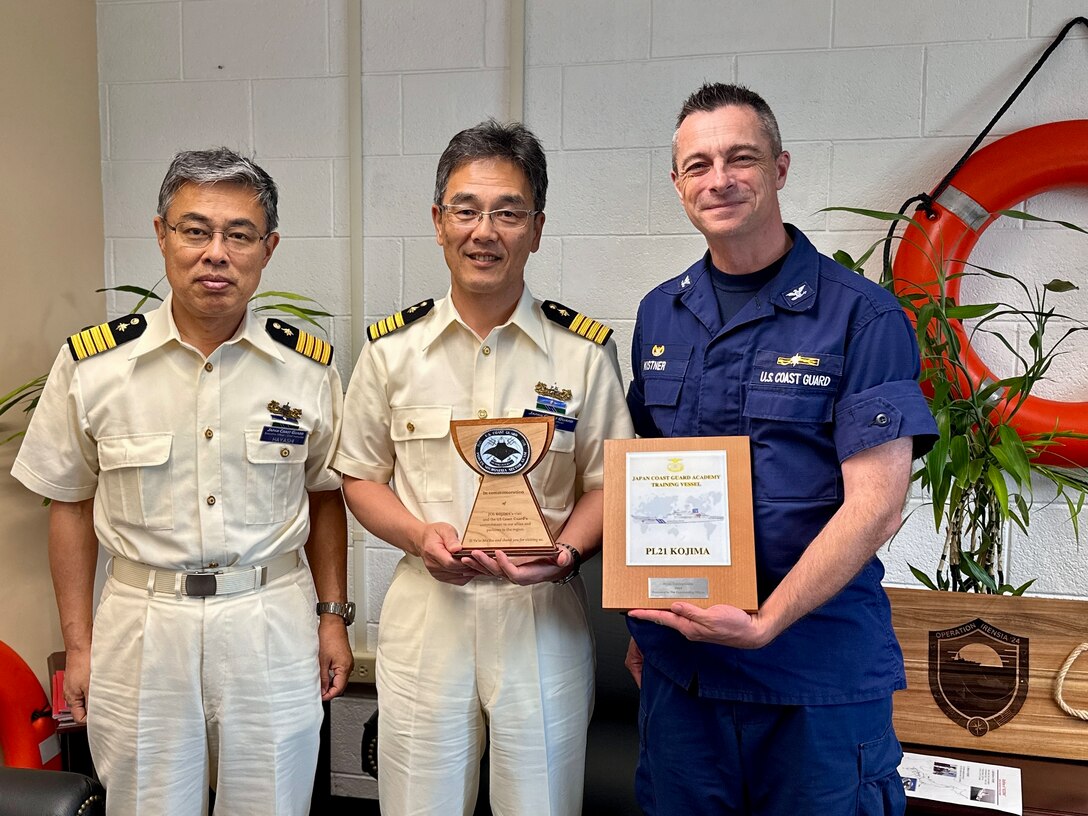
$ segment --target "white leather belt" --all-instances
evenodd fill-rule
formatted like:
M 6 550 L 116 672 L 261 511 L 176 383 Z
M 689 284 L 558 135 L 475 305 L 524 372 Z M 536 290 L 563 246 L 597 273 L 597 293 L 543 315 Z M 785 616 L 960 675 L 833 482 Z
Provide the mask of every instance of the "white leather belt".
M 133 587 L 146 589 L 149 595 L 165 593 L 177 596 L 202 597 L 233 594 L 253 590 L 289 573 L 300 565 L 299 551 L 293 551 L 253 565 L 191 571 L 178 571 L 162 569 L 116 556 L 112 556 L 110 574 L 119 582 Z

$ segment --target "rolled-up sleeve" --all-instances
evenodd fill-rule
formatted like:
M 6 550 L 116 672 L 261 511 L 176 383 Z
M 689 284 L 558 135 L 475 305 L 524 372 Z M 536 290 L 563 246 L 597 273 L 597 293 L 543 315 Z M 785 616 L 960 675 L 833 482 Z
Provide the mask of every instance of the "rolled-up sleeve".
M 920 370 L 919 351 L 911 324 L 902 309 L 890 309 L 877 314 L 854 335 L 848 348 L 834 418 L 834 441 L 840 462 L 862 451 L 898 438 L 912 437 L 915 458 L 924 455 L 938 438 L 936 424 L 918 382 Z

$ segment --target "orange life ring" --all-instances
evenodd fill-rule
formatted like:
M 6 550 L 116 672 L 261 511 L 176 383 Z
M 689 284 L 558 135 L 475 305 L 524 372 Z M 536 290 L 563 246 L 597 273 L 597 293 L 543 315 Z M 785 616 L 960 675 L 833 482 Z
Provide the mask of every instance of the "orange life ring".
M 0 709 L 0 749 L 3 753 L 3 764 L 9 767 L 61 770 L 62 766 L 59 743 L 49 701 L 37 678 L 29 667 L 12 648 L 0 640 Z
M 943 262 L 949 275 L 959 274 L 982 233 L 997 218 L 993 214 L 1040 193 L 1066 187 L 1088 185 L 1088 120 L 1072 120 L 1039 125 L 1005 136 L 973 154 L 932 206 L 936 217 L 929 220 L 922 212 L 914 218 L 921 228 L 909 224 L 897 249 L 893 265 L 895 292 L 900 295 L 924 291 L 937 295 L 936 263 Z M 1007 399 L 999 407 L 1022 438 L 1059 430 L 1088 433 L 1088 402 L 1062 402 L 1029 395 L 1014 413 Z M 1044 451 L 1035 461 L 1052 465 L 1088 467 L 1088 439 L 1069 439 Z M 958 321 L 952 323 L 959 340 L 969 380 L 975 385 L 998 379 L 970 346 L 966 332 Z M 958 301 L 961 278 L 946 281 L 946 296 Z M 962 374 L 950 369 L 948 375 L 966 389 Z

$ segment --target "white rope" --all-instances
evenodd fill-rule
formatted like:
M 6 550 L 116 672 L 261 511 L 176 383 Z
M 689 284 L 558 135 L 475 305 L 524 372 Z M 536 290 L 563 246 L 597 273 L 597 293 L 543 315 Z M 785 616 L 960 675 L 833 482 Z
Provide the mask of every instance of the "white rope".
M 1088 720 L 1088 710 L 1071 708 L 1064 700 L 1062 695 L 1064 682 L 1067 675 L 1073 664 L 1080 655 L 1088 650 L 1088 642 L 1084 642 L 1074 649 L 1067 658 L 1059 671 L 1055 682 L 1054 693 L 1054 698 L 1059 707 L 1068 715 L 1084 720 Z

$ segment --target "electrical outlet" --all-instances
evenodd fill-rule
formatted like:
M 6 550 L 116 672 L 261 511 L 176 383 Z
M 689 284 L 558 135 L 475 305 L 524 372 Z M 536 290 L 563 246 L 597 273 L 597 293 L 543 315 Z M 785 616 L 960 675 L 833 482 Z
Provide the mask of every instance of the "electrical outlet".
M 350 678 L 350 682 L 373 684 L 375 683 L 375 670 L 376 654 L 368 652 L 354 652 L 355 667 Z

